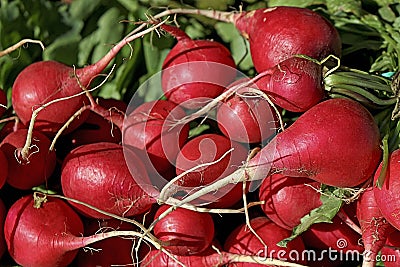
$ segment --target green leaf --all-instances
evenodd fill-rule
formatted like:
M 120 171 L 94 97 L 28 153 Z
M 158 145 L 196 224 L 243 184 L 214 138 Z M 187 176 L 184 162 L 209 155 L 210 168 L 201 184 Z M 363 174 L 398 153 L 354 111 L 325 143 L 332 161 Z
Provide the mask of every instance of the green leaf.
M 321 198 L 322 205 L 319 207 L 313 210 L 307 215 L 302 218 L 300 224 L 294 228 L 290 237 L 286 238 L 278 243 L 277 245 L 281 247 L 286 247 L 288 242 L 292 241 L 294 239 L 310 228 L 313 224 L 318 223 L 332 223 L 332 220 L 342 206 L 342 200 L 334 196 L 328 196 L 322 193 Z
M 381 17 L 385 20 L 389 22 L 394 22 L 397 16 L 396 15 L 393 11 L 389 6 L 383 6 L 385 7 L 381 7 L 378 11 Z
M 288 6 L 303 7 L 307 7 L 313 5 L 318 5 L 323 4 L 326 2 L 323 0 L 272 0 L 268 1 L 268 7 L 281 6 Z
M 218 34 L 222 39 L 225 42 L 230 44 L 230 50 L 235 61 L 240 69 L 244 70 L 248 70 L 253 67 L 253 63 L 251 57 L 249 43 L 239 32 L 234 25 L 230 23 L 219 22 L 215 24 L 215 28 Z
M 84 20 L 88 18 L 93 12 L 101 3 L 101 0 L 89 0 L 91 1 L 83 0 L 74 0 L 70 5 L 70 13 L 72 17 L 78 20 Z

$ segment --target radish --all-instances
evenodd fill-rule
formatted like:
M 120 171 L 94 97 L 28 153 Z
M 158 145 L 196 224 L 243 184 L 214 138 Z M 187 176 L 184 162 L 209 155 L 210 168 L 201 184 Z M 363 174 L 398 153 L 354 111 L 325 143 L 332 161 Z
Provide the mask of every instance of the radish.
M 71 145 L 68 146 L 75 148 L 81 145 L 92 143 L 101 142 L 107 142 L 120 143 L 122 140 L 122 135 L 120 129 L 112 124 L 112 121 L 108 121 L 103 117 L 92 111 L 90 111 L 89 116 L 81 126 L 68 135 L 67 139 L 71 140 Z M 126 103 L 120 100 L 111 99 L 97 98 L 97 103 L 102 107 L 107 109 L 111 111 L 114 110 L 118 112 L 124 113 L 127 107 Z
M 189 196 L 184 199 L 181 204 L 188 203 L 208 193 L 212 192 L 229 184 L 235 184 L 245 179 L 252 181 L 263 179 L 272 173 L 280 173 L 285 176 L 300 177 L 305 177 L 327 185 L 339 187 L 351 187 L 359 185 L 371 178 L 381 159 L 380 136 L 378 128 L 370 112 L 356 101 L 348 99 L 329 99 L 318 104 L 304 113 L 290 126 L 282 132 L 277 134 L 274 139 L 258 152 L 244 167 L 240 168 L 233 173 L 195 192 L 191 192 Z M 160 195 L 160 200 L 168 199 L 168 194 Z
M 82 236 L 84 230 L 82 221 L 75 211 L 65 202 L 59 198 L 34 196 L 28 195 L 18 200 L 10 207 L 5 220 L 4 232 L 9 254 L 19 265 L 30 267 L 60 267 L 69 265 L 75 257 L 79 249 L 108 238 L 119 236 L 139 236 L 139 233 L 130 231 L 112 231 L 85 237 Z M 146 242 L 151 239 L 145 238 Z
M 232 253 L 257 256 L 260 259 L 273 258 L 302 264 L 306 264 L 306 260 L 302 259 L 301 255 L 305 248 L 303 241 L 299 237 L 289 242 L 287 247 L 285 248 L 278 247 L 276 244 L 283 239 L 290 236 L 291 232 L 278 226 L 266 217 L 257 217 L 250 220 L 250 225 L 266 245 L 261 243 L 259 239 L 248 228 L 245 223 L 236 228 L 228 237 L 224 245 L 225 251 Z M 233 266 L 244 266 L 248 267 L 253 266 L 259 266 L 258 264 L 244 263 L 237 263 Z
M 256 176 L 264 174 L 262 178 L 266 177 L 263 165 L 270 164 L 270 172 L 278 172 L 283 175 L 297 177 L 306 177 L 324 184 L 339 187 L 351 187 L 359 185 L 371 177 L 378 165 L 381 157 L 380 137 L 377 125 L 368 110 L 356 101 L 345 99 L 331 99 L 318 104 L 298 118 L 291 126 L 277 136 L 250 161 L 249 166 L 253 165 Z M 354 162 L 354 158 L 359 159 Z
M 363 251 L 363 247 L 359 243 L 361 236 L 353 230 L 346 224 L 337 216 L 332 219 L 332 223 L 318 223 L 314 224 L 305 232 L 301 235 L 306 246 L 316 249 L 325 250 L 331 249 L 332 250 L 339 253 L 345 254 L 348 252 L 354 252 L 359 256 Z
M 184 264 L 184 266 L 189 267 L 204 267 L 215 266 L 213 267 L 224 266 L 228 262 L 226 259 L 225 252 L 219 253 L 210 247 L 205 251 L 195 255 L 184 256 L 180 255 L 174 255 L 179 262 Z M 176 261 L 168 255 L 156 249 L 151 249 L 149 253 L 144 257 L 141 266 L 144 267 L 158 267 L 163 266 L 174 267 L 178 267 L 182 266 Z
M 364 246 L 364 252 L 363 267 L 375 266 L 378 253 L 382 249 L 386 242 L 387 237 L 396 230 L 383 216 L 375 199 L 374 191 L 373 187 L 368 187 L 363 193 L 359 199 L 357 203 L 357 216 L 360 223 L 361 228 L 362 232 L 362 238 Z
M 245 87 L 240 89 L 219 104 L 217 110 L 217 118 L 218 126 L 222 133 L 230 139 L 238 142 L 247 143 L 260 143 L 275 134 L 277 126 L 275 122 L 276 119 L 270 105 L 267 100 L 253 92 L 250 87 Z M 231 87 L 249 79 L 240 79 L 229 86 Z
M 241 34 L 249 40 L 251 56 L 256 70 L 261 73 L 275 67 L 280 63 L 298 54 L 302 54 L 317 60 L 322 60 L 330 55 L 341 56 L 341 38 L 332 23 L 314 11 L 305 8 L 282 6 L 269 8 L 235 13 L 211 10 L 185 9 L 177 9 L 167 10 L 156 15 L 155 18 L 160 18 L 167 15 L 176 14 L 192 14 L 201 15 L 222 21 L 234 24 Z M 323 91 L 320 84 L 321 78 L 320 66 L 306 60 L 294 59 L 285 63 L 286 72 L 276 72 L 275 77 L 279 78 L 278 82 L 261 83 L 260 88 L 270 92 L 280 106 L 291 111 L 304 111 L 314 104 L 320 101 L 323 96 Z M 299 82 L 292 83 L 300 78 Z M 285 75 L 289 73 L 289 78 Z M 297 98 L 301 94 L 301 99 Z
M 15 202 L 8 211 L 5 222 L 4 232 L 10 256 L 20 265 L 30 267 L 43 267 L 66 266 L 73 260 L 77 253 L 77 249 L 84 246 L 89 243 L 79 236 L 83 233 L 83 225 L 81 220 L 77 214 L 64 202 L 58 199 L 52 199 L 44 202 L 40 208 L 34 207 L 34 198 L 30 195 L 22 198 Z
M 74 266 L 89 267 L 103 266 L 124 265 L 128 266 L 138 261 L 135 254 L 134 247 L 135 245 L 133 240 L 126 237 L 115 237 L 103 240 L 91 245 L 92 250 L 79 250 Z M 104 232 L 109 232 L 110 230 L 127 231 L 132 231 L 136 229 L 132 224 L 113 219 L 99 221 L 97 220 L 89 219 L 84 225 L 85 236 L 92 235 Z
M 225 87 L 235 79 L 236 73 L 236 66 L 229 50 L 218 42 L 209 40 L 193 40 L 183 31 L 178 28 L 163 24 L 163 28 L 177 38 L 178 42 L 169 52 L 163 63 L 162 70 L 162 88 L 166 96 L 169 100 L 186 108 L 194 109 L 202 106 L 206 102 L 218 96 L 223 91 Z
M 290 57 L 263 72 L 266 74 L 256 81 L 256 85 L 269 96 L 274 103 L 280 107 L 293 112 L 304 112 L 319 102 L 324 98 L 325 94 L 322 81 L 322 66 L 310 60 L 297 57 Z
M 188 138 L 189 130 L 189 125 L 181 125 L 178 127 L 172 127 L 175 121 L 185 116 L 185 111 L 179 106 L 168 100 L 157 100 L 144 103 L 135 108 L 132 112 L 126 115 L 123 126 L 123 143 L 124 147 L 131 147 L 136 148 L 142 152 L 140 154 L 142 162 L 144 162 L 150 175 L 154 175 L 155 171 L 162 174 L 173 168 L 173 164 L 179 151 Z M 128 165 L 137 163 L 128 160 Z
M 26 162 L 19 153 L 25 142 L 28 131 L 27 129 L 19 129 L 7 135 L 0 144 L 1 149 L 7 158 L 8 162 L 8 172 L 7 183 L 13 187 L 24 190 L 37 186 L 45 182 L 50 177 L 54 170 L 56 165 L 56 156 L 54 151 L 49 151 L 50 141 L 48 137 L 38 131 L 33 131 L 32 144 L 29 150 L 29 156 Z
M 129 160 L 136 163 L 135 167 L 132 166 L 128 169 L 121 146 L 117 144 L 102 142 L 81 146 L 71 151 L 64 160 L 61 175 L 61 182 L 62 190 L 65 196 L 91 205 L 101 210 L 121 216 L 131 216 L 143 213 L 150 209 L 151 205 L 155 203 L 155 199 L 144 191 L 151 192 L 151 185 L 145 169 L 138 158 L 133 152 L 129 154 Z M 94 210 L 79 204 L 71 203 L 77 210 L 87 216 L 97 218 L 107 218 L 109 217 Z M 142 181 L 139 185 L 137 181 Z
M 284 6 L 276 6 L 278 7 L 265 8 L 249 11 L 243 11 L 235 13 L 212 10 L 184 9 L 173 9 L 162 12 L 154 16 L 154 19 L 173 14 L 190 14 L 201 15 L 229 23 L 233 23 L 236 27 L 250 42 L 250 50 L 254 65 L 257 71 L 261 72 L 276 65 L 280 62 L 298 54 L 303 54 L 315 59 L 321 60 L 332 54 L 340 57 L 341 49 L 341 41 L 338 32 L 331 22 L 312 10 L 304 8 Z
M 0 116 L 1 118 L 7 109 L 7 96 L 5 91 L 0 88 Z
M 202 252 L 211 246 L 214 236 L 214 223 L 210 214 L 197 212 L 182 208 L 178 208 L 155 224 L 154 231 L 154 235 L 159 239 L 165 243 L 164 248 L 176 255 L 194 255 Z M 155 215 L 155 218 L 157 218 L 171 206 L 165 204 L 160 206 Z
M 400 257 L 400 231 L 395 231 L 395 232 L 388 236 L 385 246 L 382 248 L 381 253 L 381 261 L 384 262 L 385 267 L 399 267 L 400 265 L 399 261 Z
M 123 39 L 110 50 L 104 57 L 94 64 L 81 68 L 76 69 L 54 61 L 46 61 L 36 62 L 30 65 L 20 72 L 14 82 L 12 90 L 12 105 L 17 115 L 23 124 L 27 124 L 31 119 L 33 111 L 43 105 L 57 99 L 69 97 L 68 101 L 63 101 L 50 105 L 40 112 L 36 118 L 35 128 L 49 134 L 53 134 L 57 132 L 76 111 L 88 102 L 77 80 L 77 76 L 81 84 L 86 87 L 90 86 L 91 81 L 105 69 L 121 49 L 129 42 L 159 27 L 159 24 Z M 73 124 L 69 126 L 68 130 L 71 131 L 84 121 L 84 116 L 79 120 L 74 120 Z M 78 94 L 82 95 L 72 97 Z M 145 27 L 144 24 L 141 28 Z
M 5 240 L 4 233 L 3 228 L 4 230 L 4 222 L 6 217 L 7 211 L 6 207 L 2 199 L 0 199 L 0 230 L 1 228 L 0 235 L 0 260 L 8 248 L 7 247 Z
M 204 134 L 197 136 L 186 143 L 177 156 L 176 163 L 176 174 L 181 177 L 173 184 L 179 186 L 193 188 L 200 187 L 211 183 L 231 173 L 241 166 L 246 159 L 249 150 L 241 144 L 230 140 L 226 137 L 221 135 L 210 133 L 212 134 Z M 243 192 L 241 183 L 237 185 L 224 187 L 217 192 L 213 192 L 205 201 L 210 202 L 212 207 L 229 207 L 241 200 Z M 201 167 L 201 164 L 209 164 Z
M 0 187 L 1 189 L 4 185 L 6 181 L 8 174 L 8 163 L 7 159 L 5 155 L 2 151 L 0 148 L 0 150 L 0 183 Z
M 279 226 L 286 229 L 291 230 L 296 226 L 300 224 L 300 220 L 312 210 L 322 205 L 320 198 L 320 194 L 316 191 L 319 187 L 319 183 L 307 178 L 298 178 L 288 177 L 278 174 L 273 174 L 264 179 L 259 189 L 259 199 L 266 201 L 261 207 L 266 216 Z
M 399 230 L 400 230 L 400 196 L 397 190 L 400 186 L 400 178 L 398 174 L 400 173 L 400 150 L 396 148 L 396 150 L 392 152 L 389 159 L 388 166 L 385 177 L 384 181 L 381 188 L 374 187 L 374 193 L 376 202 L 382 214 L 389 223 Z M 374 183 L 376 183 L 379 177 L 382 170 L 382 163 L 376 172 L 374 179 Z

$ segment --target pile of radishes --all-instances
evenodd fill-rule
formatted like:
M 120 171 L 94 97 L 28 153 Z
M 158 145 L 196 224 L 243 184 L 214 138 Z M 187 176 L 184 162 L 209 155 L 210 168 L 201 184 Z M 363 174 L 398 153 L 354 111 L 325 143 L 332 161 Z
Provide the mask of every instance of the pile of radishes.
M 353 259 L 353 266 L 375 266 L 378 257 L 392 260 L 400 256 L 397 237 L 400 233 L 400 150 L 387 148 L 386 128 L 381 125 L 383 115 L 365 102 L 373 97 L 367 90 L 341 94 L 328 90 L 342 86 L 329 79 L 349 70 L 339 65 L 342 43 L 338 32 L 330 21 L 309 8 L 281 7 L 234 13 L 205 10 L 172 9 L 157 14 L 117 44 L 97 63 L 78 69 L 53 61 L 37 61 L 21 71 L 14 82 L 9 104 L 5 94 L 0 89 L 0 185 L 5 204 L 0 201 L 0 252 L 5 260 L 24 266 L 247 266 L 339 266 Z M 101 75 L 120 50 L 135 39 L 155 31 L 177 39 L 164 61 L 159 79 L 163 94 L 161 98 L 146 102 L 136 93 L 130 103 L 114 99 L 94 98 L 92 92 L 106 83 L 111 74 Z M 196 14 L 232 23 L 249 42 L 256 75 L 248 77 L 239 71 L 229 49 L 218 41 L 193 39 L 164 17 L 172 14 Z M 390 80 L 381 82 L 372 75 L 355 72 L 348 83 L 362 78 L 391 91 Z M 387 260 L 387 266 L 400 266 L 396 263 Z

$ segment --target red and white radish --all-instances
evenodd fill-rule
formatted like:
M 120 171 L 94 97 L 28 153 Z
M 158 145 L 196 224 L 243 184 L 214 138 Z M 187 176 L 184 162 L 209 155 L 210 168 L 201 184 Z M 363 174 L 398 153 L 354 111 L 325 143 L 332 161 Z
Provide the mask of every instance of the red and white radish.
M 31 148 L 29 150 L 29 155 L 27 160 L 23 159 L 20 153 L 20 148 L 24 146 L 28 131 L 27 129 L 19 129 L 7 135 L 0 144 L 1 149 L 7 158 L 8 164 L 8 172 L 7 183 L 16 188 L 26 190 L 46 182 L 53 172 L 56 165 L 56 156 L 54 151 L 49 151 L 50 142 L 49 138 L 39 131 L 33 131 Z
M 320 185 L 319 183 L 307 178 L 296 178 L 283 176 L 279 174 L 273 174 L 264 179 L 259 189 L 259 199 L 265 201 L 261 206 L 262 209 L 266 216 L 279 226 L 286 229 L 291 230 L 296 226 L 300 224 L 300 220 L 312 210 L 322 205 L 320 198 L 320 193 L 316 191 Z
M 389 160 L 387 169 L 384 181 L 381 188 L 374 187 L 374 193 L 376 202 L 382 214 L 389 223 L 399 230 L 400 230 L 400 194 L 397 192 L 400 187 L 400 150 L 398 149 L 391 153 Z M 382 170 L 382 163 L 377 170 L 374 179 L 374 183 L 376 183 L 380 174 Z
M 236 228 L 228 237 L 224 245 L 225 251 L 238 254 L 247 255 L 252 255 L 258 257 L 259 260 L 271 258 L 304 264 L 307 262 L 301 258 L 302 253 L 305 249 L 302 239 L 299 237 L 289 242 L 286 248 L 279 247 L 275 244 L 291 235 L 291 232 L 278 226 L 266 217 L 257 217 L 250 220 L 250 225 L 265 244 L 265 247 L 255 234 L 244 224 Z M 259 264 L 249 263 L 234 263 L 236 267 L 242 266 L 251 267 L 260 266 Z M 296 255 L 301 256 L 296 259 Z
M 156 15 L 155 18 L 159 18 L 171 14 L 190 14 L 201 15 L 222 21 L 233 23 L 236 27 L 250 42 L 250 50 L 256 71 L 261 72 L 272 67 L 284 60 L 298 54 L 303 54 L 315 59 L 320 60 L 332 54 L 340 57 L 341 49 L 341 40 L 338 32 L 331 22 L 312 10 L 304 8 L 285 6 L 276 6 L 278 7 L 263 8 L 246 12 L 239 12 L 235 13 L 212 10 L 184 9 L 173 9 L 165 11 Z
M 30 195 L 18 200 L 12 205 L 7 214 L 4 227 L 4 232 L 10 256 L 19 264 L 23 266 L 36 267 L 42 267 L 67 266 L 73 260 L 76 255 L 78 248 L 85 246 L 84 238 L 76 237 L 83 234 L 83 225 L 81 220 L 74 210 L 61 200 L 57 199 L 52 199 L 45 202 L 39 208 L 34 206 L 34 198 Z
M 139 158 L 132 152 L 127 159 L 136 163 L 134 169 L 132 166 L 128 169 L 121 146 L 117 144 L 103 142 L 91 144 L 81 146 L 71 151 L 64 160 L 61 175 L 61 182 L 62 190 L 65 196 L 91 205 L 101 210 L 121 216 L 131 216 L 143 213 L 148 210 L 156 200 L 146 192 L 151 192 L 152 187 L 146 171 Z M 90 217 L 99 218 L 107 218 L 109 217 L 85 206 L 75 203 L 71 203 L 74 207 L 82 213 Z
M 144 103 L 135 108 L 132 112 L 126 115 L 123 126 L 123 143 L 124 147 L 132 147 L 138 149 L 140 158 L 145 165 L 150 175 L 152 175 L 156 172 L 163 174 L 173 167 L 177 154 L 187 140 L 189 132 L 189 125 L 181 125 L 173 127 L 177 120 L 185 116 L 185 111 L 179 106 L 168 100 L 157 100 Z M 129 166 L 131 161 L 127 161 Z
M 214 223 L 210 214 L 197 212 L 182 208 L 178 208 L 158 221 L 154 227 L 154 235 L 160 240 L 164 242 L 164 248 L 176 255 L 194 255 L 204 251 L 210 247 L 214 238 Z M 154 216 L 157 218 L 171 206 L 166 205 L 161 205 Z
M 84 229 L 82 221 L 76 212 L 65 202 L 58 198 L 48 197 L 44 199 L 37 196 L 28 195 L 23 197 L 15 202 L 10 208 L 7 214 L 4 227 L 4 232 L 9 254 L 19 265 L 30 267 L 59 267 L 68 266 L 74 259 L 79 249 L 108 238 L 119 236 L 124 236 L 131 237 L 142 235 L 137 232 L 127 231 L 111 231 L 97 234 L 90 236 L 82 236 Z M 144 237 L 147 241 L 151 239 Z
M 167 98 L 171 101 L 184 107 L 192 109 L 198 108 L 217 96 L 223 91 L 225 87 L 235 79 L 236 75 L 236 66 L 229 50 L 220 43 L 216 41 L 206 40 L 193 40 L 184 32 L 178 28 L 172 26 L 164 25 L 162 27 L 176 37 L 178 41 L 168 54 L 163 63 L 162 70 L 162 88 Z
M 361 227 L 362 233 L 362 238 L 364 246 L 363 263 L 363 267 L 375 266 L 378 253 L 382 249 L 386 242 L 387 238 L 395 229 L 386 219 L 382 214 L 377 203 L 375 199 L 374 191 L 373 187 L 368 187 L 363 193 L 358 200 L 357 205 L 357 216 Z
M 231 140 L 222 135 L 211 133 L 200 135 L 190 140 L 183 146 L 176 159 L 176 174 L 181 177 L 173 183 L 179 187 L 195 188 L 209 184 L 233 172 L 244 163 L 247 157 L 248 149 L 241 144 Z M 213 207 L 226 208 L 231 206 L 241 200 L 243 194 L 242 183 L 237 185 L 231 185 L 214 192 L 205 199 L 205 203 L 210 202 L 208 207 Z M 202 166 L 201 164 L 207 164 Z
M 19 73 L 13 84 L 12 93 L 12 105 L 17 115 L 23 124 L 27 124 L 31 119 L 33 111 L 39 108 L 43 105 L 57 99 L 68 98 L 68 101 L 60 101 L 56 104 L 52 104 L 39 112 L 36 118 L 35 128 L 49 134 L 53 134 L 57 132 L 76 111 L 89 102 L 84 94 L 80 84 L 85 87 L 89 87 L 92 80 L 104 70 L 124 46 L 131 41 L 155 29 L 159 24 L 152 27 L 132 35 L 122 40 L 111 49 L 104 57 L 94 64 L 81 68 L 76 69 L 54 61 L 42 61 L 31 64 Z M 85 116 L 81 116 L 81 120 L 74 120 L 73 124 L 69 126 L 68 130 L 71 131 L 84 121 Z
M 329 99 L 318 104 L 304 113 L 290 126 L 282 132 L 277 134 L 272 141 L 263 148 L 242 168 L 210 185 L 200 189 L 184 199 L 183 203 L 192 201 L 208 193 L 232 183 L 237 183 L 245 179 L 252 181 L 263 179 L 272 173 L 280 173 L 285 176 L 300 177 L 305 177 L 324 184 L 339 187 L 351 187 L 359 185 L 371 178 L 379 164 L 382 153 L 380 146 L 380 136 L 378 128 L 370 112 L 357 101 L 346 99 Z M 163 195 L 162 200 L 169 196 Z
M 249 143 L 260 143 L 275 134 L 277 127 L 276 119 L 270 105 L 266 99 L 252 91 L 249 85 L 249 87 L 240 88 L 232 95 L 220 103 L 219 104 L 217 110 L 217 118 L 218 126 L 222 133 L 230 139 L 238 142 Z M 249 79 L 241 79 L 232 84 L 231 87 L 247 80 Z

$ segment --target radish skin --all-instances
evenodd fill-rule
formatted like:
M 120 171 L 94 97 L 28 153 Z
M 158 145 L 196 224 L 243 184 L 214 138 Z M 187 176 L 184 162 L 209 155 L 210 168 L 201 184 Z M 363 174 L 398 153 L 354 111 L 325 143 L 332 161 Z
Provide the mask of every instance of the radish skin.
M 259 199 L 266 202 L 260 206 L 261 207 L 266 216 L 279 226 L 288 230 L 292 230 L 296 226 L 300 224 L 300 220 L 312 210 L 322 205 L 320 198 L 320 193 L 316 191 L 319 187 L 319 183 L 307 178 L 298 178 L 288 177 L 278 174 L 273 174 L 264 179 L 259 189 Z
M 165 249 L 176 255 L 193 255 L 201 253 L 211 246 L 214 236 L 214 223 L 210 214 L 193 211 L 182 208 L 178 208 L 159 221 L 157 223 L 154 228 L 154 235 L 166 244 Z M 158 217 L 171 206 L 163 205 L 156 211 L 155 218 Z
M 388 220 L 389 223 L 399 230 L 400 230 L 400 194 L 398 193 L 400 188 L 400 150 L 396 148 L 396 150 L 392 152 L 389 158 L 388 166 L 384 181 L 382 185 L 382 188 L 374 187 L 374 192 L 376 203 L 384 217 Z M 375 174 L 374 180 L 374 184 L 376 184 L 381 172 L 382 168 L 382 163 L 377 170 Z
M 121 216 L 134 216 L 145 212 L 150 209 L 151 205 L 156 202 L 154 198 L 143 191 L 143 188 L 147 188 L 145 192 L 152 192 L 151 184 L 146 171 L 136 154 L 132 152 L 127 160 L 130 160 L 136 163 L 135 168 L 128 169 L 121 146 L 113 143 L 100 142 L 81 146 L 71 151 L 63 161 L 61 177 L 61 184 L 63 192 L 65 196 L 91 205 L 102 210 Z M 94 210 L 75 203 L 70 203 L 80 212 L 87 216 L 95 218 L 107 218 L 109 217 Z M 139 184 L 135 181 L 140 181 L 144 184 Z
M 56 198 L 38 199 L 29 195 L 23 197 L 15 202 L 8 211 L 5 222 L 4 229 L 5 238 L 10 256 L 19 264 L 25 267 L 59 267 L 68 266 L 74 259 L 79 249 L 99 241 L 116 236 L 124 236 L 137 237 L 142 235 L 140 233 L 129 231 L 114 231 L 83 237 L 83 224 L 80 218 L 77 214 L 67 203 L 60 199 Z M 150 240 L 153 244 L 158 244 L 145 237 L 146 242 Z
M 379 164 L 382 153 L 380 146 L 380 136 L 378 128 L 370 112 L 358 102 L 347 99 L 331 99 L 322 102 L 313 107 L 303 114 L 289 127 L 282 132 L 277 134 L 274 139 L 262 149 L 243 167 L 231 174 L 195 192 L 191 192 L 189 196 L 182 200 L 181 204 L 188 203 L 208 193 L 223 187 L 231 183 L 237 183 L 246 180 L 254 181 L 263 179 L 272 173 L 280 173 L 287 176 L 298 177 L 306 177 L 321 183 L 338 187 L 353 187 L 362 184 L 371 177 Z M 170 196 L 167 194 L 160 194 L 160 200 L 165 201 Z M 354 162 L 354 158 L 359 159 Z
M 376 261 L 378 253 L 382 249 L 386 242 L 388 236 L 396 230 L 385 218 L 382 214 L 377 203 L 375 199 L 374 190 L 372 186 L 366 189 L 358 200 L 357 205 L 357 216 L 360 223 L 361 228 L 362 232 L 362 238 L 364 246 L 364 257 L 362 267 L 372 267 L 376 265 Z
M 24 145 L 28 131 L 27 129 L 20 129 L 8 134 L 0 144 L 0 147 L 6 156 L 8 163 L 8 172 L 7 183 L 13 187 L 19 189 L 26 190 L 44 183 L 50 177 L 54 170 L 56 165 L 56 156 L 54 151 L 49 151 L 50 143 L 49 138 L 39 131 L 34 130 L 32 137 L 32 144 L 29 150 L 29 156 L 27 160 L 24 160 L 19 149 Z
M 80 84 L 87 88 L 89 87 L 92 80 L 104 70 L 124 46 L 135 39 L 142 36 L 160 26 L 159 24 L 125 38 L 117 44 L 101 59 L 96 63 L 83 68 L 76 69 L 54 61 L 42 61 L 31 64 L 20 72 L 13 84 L 12 93 L 12 105 L 17 115 L 23 124 L 27 124 L 31 119 L 33 111 L 43 105 L 53 100 L 69 97 L 68 101 L 62 101 L 49 106 L 38 114 L 36 118 L 35 128 L 50 135 L 54 135 L 77 110 L 89 102 L 81 88 Z M 83 120 L 75 120 L 73 125 L 68 128 L 70 132 L 85 121 Z
M 192 40 L 185 32 L 178 28 L 163 24 L 162 28 L 170 33 L 177 38 L 178 42 L 169 52 L 163 63 L 162 70 L 162 88 L 167 99 L 186 108 L 193 109 L 200 108 L 206 102 L 216 97 L 223 92 L 224 88 L 235 79 L 236 73 L 236 66 L 229 50 L 218 42 L 209 40 Z

